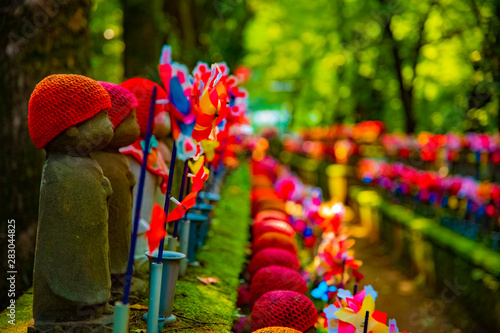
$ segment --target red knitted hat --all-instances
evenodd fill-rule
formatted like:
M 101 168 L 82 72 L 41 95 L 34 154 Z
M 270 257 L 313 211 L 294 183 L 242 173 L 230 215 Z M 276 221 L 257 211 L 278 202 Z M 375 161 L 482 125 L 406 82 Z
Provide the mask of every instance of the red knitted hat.
M 287 221 L 287 214 L 280 211 L 268 210 L 264 211 L 262 211 L 256 214 L 254 221 L 254 224 L 260 223 L 260 222 L 271 219 L 276 220 L 280 220 Z
M 119 85 L 102 81 L 98 82 L 105 88 L 109 95 L 111 99 L 111 107 L 108 113 L 114 129 L 126 118 L 128 117 L 133 108 L 138 105 L 137 99 L 135 97 L 131 92 Z
M 308 289 L 305 281 L 297 271 L 286 267 L 278 266 L 268 266 L 260 269 L 252 278 L 250 286 L 250 302 L 251 306 L 264 294 L 270 291 L 279 290 L 288 290 L 298 292 L 302 294 L 306 293 Z
M 279 290 L 268 292 L 261 296 L 254 306 L 251 315 L 251 325 L 252 331 L 267 327 L 280 326 L 292 328 L 303 332 L 314 326 L 318 319 L 317 311 L 311 300 L 302 294 L 292 291 Z
M 56 74 L 47 77 L 37 84 L 29 100 L 29 109 L 28 120 L 30 136 L 36 147 L 40 149 L 70 127 L 74 126 L 91 118 L 101 111 L 110 109 L 111 105 L 110 97 L 104 88 L 96 81 L 85 76 L 70 74 Z
M 255 253 L 263 249 L 271 247 L 276 248 L 281 248 L 289 251 L 294 254 L 298 253 L 297 252 L 297 245 L 295 239 L 291 237 L 281 233 L 277 232 L 268 232 L 263 234 L 255 240 L 252 246 L 252 252 Z
M 252 189 L 250 192 L 250 198 L 252 202 L 257 201 L 269 199 L 279 199 L 275 189 L 273 188 L 260 188 L 256 189 Z
M 145 137 L 146 135 L 150 104 L 151 104 L 151 97 L 154 85 L 157 87 L 157 93 L 156 100 L 167 100 L 167 95 L 161 86 L 149 80 L 141 78 L 133 78 L 122 83 L 121 86 L 128 90 L 136 97 L 138 104 L 136 108 L 137 120 L 139 124 L 141 137 Z M 165 104 L 155 104 L 155 118 L 160 113 L 166 111 Z
M 252 187 L 269 187 L 273 188 L 273 184 L 271 180 L 268 176 L 264 175 L 254 175 L 252 178 Z
M 297 257 L 289 251 L 279 248 L 267 248 L 260 251 L 253 256 L 248 266 L 248 270 L 249 274 L 253 276 L 258 270 L 264 267 L 271 266 L 280 266 L 287 267 L 294 270 L 299 271 L 301 267 Z
M 276 232 L 281 233 L 290 237 L 295 237 L 295 231 L 291 225 L 284 221 L 278 220 L 266 220 L 261 222 L 253 224 L 253 236 L 255 240 L 265 233 L 270 232 Z
M 302 332 L 291 328 L 282 327 L 278 327 L 274 326 L 276 327 L 268 327 L 253 331 L 253 333 L 300 333 Z
M 272 210 L 279 211 L 285 213 L 286 213 L 286 209 L 285 204 L 282 199 L 268 199 L 266 200 L 261 200 L 257 201 L 252 204 L 252 215 L 254 216 L 259 212 L 268 210 Z

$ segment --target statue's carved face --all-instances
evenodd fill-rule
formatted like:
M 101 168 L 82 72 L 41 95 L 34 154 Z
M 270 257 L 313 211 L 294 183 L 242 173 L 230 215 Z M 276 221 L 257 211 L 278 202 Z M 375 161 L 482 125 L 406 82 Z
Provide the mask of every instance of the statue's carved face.
M 155 117 L 154 122 L 154 129 L 153 134 L 159 139 L 167 137 L 170 134 L 171 130 L 171 122 L 169 113 L 163 111 L 163 112 L 158 113 Z
M 131 112 L 128 117 L 123 120 L 115 129 L 113 138 L 107 147 L 116 149 L 130 145 L 136 141 L 140 134 L 140 128 L 136 116 L 136 112 L 135 107 Z
M 107 146 L 111 141 L 114 135 L 113 126 L 108 116 L 107 110 L 103 110 L 90 119 L 68 129 L 46 145 L 45 149 L 49 153 L 60 153 L 78 156 L 87 156 L 93 151 L 99 150 Z

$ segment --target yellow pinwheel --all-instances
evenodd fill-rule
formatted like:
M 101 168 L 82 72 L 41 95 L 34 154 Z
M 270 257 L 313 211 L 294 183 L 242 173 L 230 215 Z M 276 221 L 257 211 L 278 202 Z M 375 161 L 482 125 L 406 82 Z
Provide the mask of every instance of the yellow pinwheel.
M 338 333 L 363 333 L 364 331 L 366 311 L 369 313 L 368 320 L 368 328 L 366 332 L 371 333 L 387 333 L 389 328 L 385 325 L 386 319 L 386 314 L 384 314 L 375 310 L 375 302 L 371 295 L 366 295 L 360 308 L 359 307 L 360 303 L 352 299 L 347 299 L 347 307 L 343 307 L 334 314 L 339 320 L 339 326 Z

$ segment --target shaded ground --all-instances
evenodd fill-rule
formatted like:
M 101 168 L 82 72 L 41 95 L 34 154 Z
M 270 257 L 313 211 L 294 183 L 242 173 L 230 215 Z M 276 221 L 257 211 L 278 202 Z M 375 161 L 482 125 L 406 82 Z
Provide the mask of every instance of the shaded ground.
M 378 293 L 376 304 L 377 310 L 388 313 L 388 319 L 396 319 L 401 333 L 404 329 L 409 333 L 464 333 L 465 331 L 453 326 L 452 321 L 446 314 L 446 303 L 441 301 L 440 297 L 424 286 L 418 286 L 398 269 L 388 255 L 384 254 L 383 248 L 376 244 L 369 244 L 368 239 L 357 239 L 354 248 L 356 252 L 356 258 L 363 261 L 361 271 L 364 275 L 363 283 L 372 285 Z

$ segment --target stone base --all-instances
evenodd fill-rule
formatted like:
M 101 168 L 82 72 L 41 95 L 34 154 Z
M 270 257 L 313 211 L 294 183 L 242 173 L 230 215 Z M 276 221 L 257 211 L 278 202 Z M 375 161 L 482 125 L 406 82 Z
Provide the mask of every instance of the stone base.
M 47 333 L 51 332 L 72 333 L 109 333 L 113 331 L 113 323 L 114 315 L 105 315 L 100 318 L 82 321 L 60 322 L 48 322 L 38 321 L 36 322 L 32 319 L 28 326 L 27 333 Z

